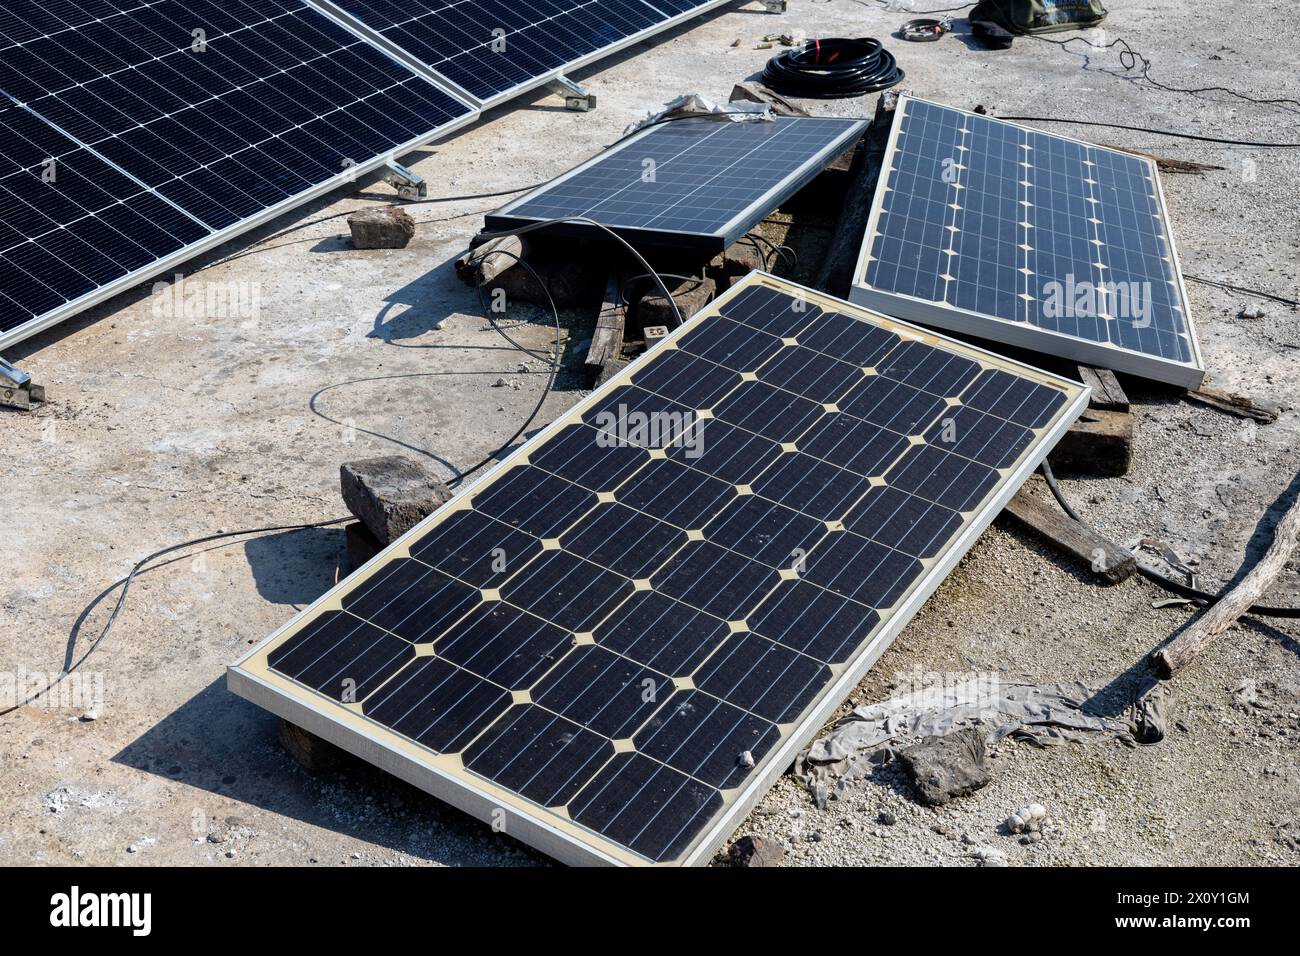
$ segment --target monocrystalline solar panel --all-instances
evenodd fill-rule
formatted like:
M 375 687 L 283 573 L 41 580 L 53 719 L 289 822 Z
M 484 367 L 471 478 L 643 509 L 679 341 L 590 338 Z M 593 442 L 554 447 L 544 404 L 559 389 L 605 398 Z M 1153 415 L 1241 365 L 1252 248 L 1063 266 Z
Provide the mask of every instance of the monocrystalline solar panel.
M 541 221 L 583 216 L 610 228 L 631 241 L 679 246 L 688 245 L 720 251 L 734 243 L 860 138 L 867 124 L 860 120 L 777 116 L 771 121 L 741 122 L 706 117 L 675 120 L 650 127 L 553 182 L 486 217 L 488 231 L 516 229 Z M 605 236 L 599 228 L 567 222 L 546 229 L 557 234 Z
M 0 241 L 0 267 L 16 278 L 0 301 L 0 345 L 56 321 L 117 282 L 139 281 L 138 270 L 161 271 L 177 249 L 193 253 L 356 175 L 474 116 L 477 110 L 299 0 L 143 0 L 114 4 L 73 0 L 23 0 L 0 17 L 0 101 L 23 108 L 6 110 L 19 155 L 7 155 L 6 179 L 26 193 L 10 193 Z M 110 198 L 147 213 L 168 240 L 146 227 L 133 237 L 134 218 Z M 32 170 L 51 168 L 58 174 L 38 194 L 31 191 Z M 139 244 L 152 251 L 146 262 L 136 253 Z
M 853 301 L 904 319 L 1191 388 L 1200 386 L 1204 373 L 1155 163 L 1149 159 L 905 96 L 899 101 L 853 291 Z
M 731 0 L 455 0 L 322 0 L 321 5 L 347 15 L 485 104 L 512 97 L 542 83 L 566 69 L 575 68 Z
M 92 151 L 83 148 L 22 108 L 0 101 L 0 338 L 14 332 L 35 318 L 163 258 L 206 236 L 209 230 L 136 181 L 120 173 Z
M 776 279 L 755 273 L 230 668 L 229 688 L 567 863 L 686 864 L 705 861 L 873 663 L 1087 404 L 1086 388 Z

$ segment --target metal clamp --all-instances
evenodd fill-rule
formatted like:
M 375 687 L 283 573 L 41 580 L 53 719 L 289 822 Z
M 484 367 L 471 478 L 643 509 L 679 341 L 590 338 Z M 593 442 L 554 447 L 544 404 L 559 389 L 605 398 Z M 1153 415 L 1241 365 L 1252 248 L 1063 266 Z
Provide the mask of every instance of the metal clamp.
M 767 13 L 782 14 L 788 12 L 788 0 L 761 0 Z
M 30 375 L 0 357 L 0 406 L 29 410 L 35 405 L 44 403 L 46 400 L 45 387 L 32 383 Z
M 383 180 L 396 190 L 400 198 L 407 200 L 418 200 L 427 198 L 428 194 L 427 182 L 421 176 L 393 160 L 388 160 Z
M 579 112 L 586 112 L 595 109 L 597 104 L 596 94 L 579 84 L 562 75 L 556 77 L 548 82 L 546 88 L 551 93 L 564 98 L 566 109 Z

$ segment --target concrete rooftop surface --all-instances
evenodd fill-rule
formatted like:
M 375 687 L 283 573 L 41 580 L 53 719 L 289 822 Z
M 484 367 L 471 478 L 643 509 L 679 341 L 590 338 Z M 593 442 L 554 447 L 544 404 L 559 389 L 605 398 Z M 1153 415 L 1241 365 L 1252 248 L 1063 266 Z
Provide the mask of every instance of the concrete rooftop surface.
M 343 516 L 338 467 L 344 461 L 398 452 L 430 462 L 448 479 L 495 450 L 525 421 L 546 381 L 547 365 L 508 346 L 485 321 L 476 293 L 456 279 L 451 264 L 501 199 L 462 199 L 408 206 L 419 233 L 403 251 L 353 251 L 342 214 L 397 199 L 382 181 L 362 181 L 240 238 L 185 268 L 185 283 L 216 284 L 257 304 L 250 315 L 175 315 L 149 283 L 5 351 L 50 392 L 51 401 L 33 412 L 0 414 L 6 559 L 0 586 L 0 671 L 53 676 L 100 632 L 118 595 L 106 590 L 149 552 L 221 530 L 292 525 Z M 84 666 L 104 687 L 97 718 L 39 703 L 0 717 L 0 863 L 245 865 L 545 864 L 546 858 L 360 761 L 323 775 L 305 772 L 279 745 L 275 717 L 225 690 L 225 667 L 332 586 L 346 557 L 342 530 L 334 527 L 260 535 L 187 550 L 138 578 L 109 636 Z M 778 839 L 792 864 L 978 864 L 977 847 L 996 846 L 1012 865 L 1295 864 L 1300 861 L 1300 629 L 1294 621 L 1245 617 L 1175 682 L 1174 729 L 1162 745 L 1132 749 L 1109 739 L 1042 749 L 1006 742 L 997 748 L 992 784 L 940 809 L 916 805 L 896 775 L 857 781 L 821 810 L 800 783 L 785 775 L 736 831 Z M 759 5 L 727 7 L 577 73 L 600 98 L 596 111 L 576 114 L 542 91 L 488 111 L 482 121 L 406 159 L 438 198 L 514 190 L 559 175 L 618 139 L 625 127 L 683 92 L 726 100 L 735 82 L 754 78 L 775 50 L 754 49 L 765 33 L 882 37 L 908 74 L 902 87 L 930 100 L 1002 114 L 1094 120 L 1248 141 L 1300 142 L 1300 107 L 1256 104 L 1221 92 L 1171 93 L 1123 73 L 1117 54 L 1020 38 L 1008 52 L 981 49 L 962 32 L 926 44 L 890 36 L 911 13 L 851 0 L 791 0 L 788 14 L 765 14 Z M 1077 509 L 1118 543 L 1158 537 L 1197 566 L 1203 588 L 1218 590 L 1267 545 L 1273 525 L 1300 488 L 1300 315 L 1283 305 L 1190 281 L 1188 290 L 1211 384 L 1287 408 L 1273 425 L 1240 419 L 1134 383 L 1136 433 L 1133 469 L 1124 478 L 1065 481 Z M 1194 613 L 1186 606 L 1152 607 L 1167 595 L 1141 578 L 1103 589 L 1029 535 L 1001 521 L 989 529 L 851 696 L 854 704 L 884 699 L 918 672 L 991 672 L 1036 683 L 1082 681 L 1119 716 L 1137 663 Z M 1165 174 L 1162 179 L 1184 272 L 1295 299 L 1300 288 L 1300 154 L 1115 129 L 1032 123 L 1050 132 L 1224 167 L 1201 175 Z M 1240 5 L 1155 0 L 1111 5 L 1104 40 L 1122 38 L 1151 60 L 1151 75 L 1171 87 L 1229 87 L 1256 97 L 1296 96 L 1297 20 L 1242 15 Z M 1005 816 L 1031 801 L 1044 804 L 1054 825 L 1043 840 L 1023 844 L 997 831 Z M 563 374 L 533 428 L 541 427 L 588 393 L 581 375 Z M 544 349 L 554 333 L 548 315 L 523 309 L 513 329 L 526 345 Z M 813 114 L 871 117 L 876 98 L 802 102 Z M 566 362 L 578 366 L 592 317 L 565 313 Z M 1294 562 L 1267 596 L 1272 605 L 1300 605 Z M 1244 683 L 1264 706 L 1241 705 Z

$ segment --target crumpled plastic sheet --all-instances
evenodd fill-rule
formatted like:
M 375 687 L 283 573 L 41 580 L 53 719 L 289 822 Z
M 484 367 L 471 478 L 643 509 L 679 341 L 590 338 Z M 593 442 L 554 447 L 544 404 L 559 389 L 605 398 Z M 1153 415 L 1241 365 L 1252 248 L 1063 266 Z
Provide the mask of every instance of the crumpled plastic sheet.
M 923 737 L 943 735 L 967 727 L 983 728 L 989 745 L 1010 737 L 1040 746 L 1083 741 L 1099 733 L 1131 734 L 1128 723 L 1081 712 L 1082 703 L 1093 695 L 1084 685 L 1075 682 L 1040 685 L 975 678 L 952 686 L 925 688 L 878 703 L 859 706 L 797 758 L 794 773 L 810 787 L 824 791 L 830 782 L 860 779 L 891 758 L 893 748 Z
M 682 95 L 669 102 L 661 111 L 648 113 L 642 120 L 632 124 L 625 130 L 624 135 L 629 135 L 658 121 L 680 115 L 722 115 L 735 122 L 774 122 L 775 115 L 768 104 L 743 101 L 721 104 L 698 93 Z

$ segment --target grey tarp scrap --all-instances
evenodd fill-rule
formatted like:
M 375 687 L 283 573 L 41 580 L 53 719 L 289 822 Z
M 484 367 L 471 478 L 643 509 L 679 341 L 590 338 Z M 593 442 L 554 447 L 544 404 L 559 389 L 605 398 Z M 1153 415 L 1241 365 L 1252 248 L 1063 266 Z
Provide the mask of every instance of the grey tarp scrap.
M 1100 732 L 1131 733 L 1127 723 L 1083 713 L 1080 707 L 1092 694 L 1084 685 L 1073 682 L 1042 685 L 977 678 L 950 686 L 926 688 L 880 702 L 857 707 L 797 759 L 794 773 L 809 785 L 839 778 L 857 779 L 868 775 L 891 755 L 885 745 L 925 737 L 940 736 L 962 728 L 981 728 L 989 745 L 1009 737 L 1043 746 L 1086 739 L 1085 735 Z

